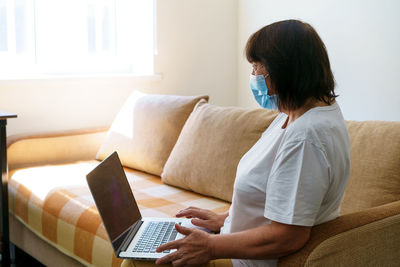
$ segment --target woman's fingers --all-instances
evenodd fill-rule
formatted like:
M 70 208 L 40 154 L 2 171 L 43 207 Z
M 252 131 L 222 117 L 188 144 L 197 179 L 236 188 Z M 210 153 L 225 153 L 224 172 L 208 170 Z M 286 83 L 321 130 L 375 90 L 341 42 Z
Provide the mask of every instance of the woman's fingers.
M 191 219 L 192 224 L 199 227 L 203 227 L 209 230 L 214 232 L 218 232 L 223 224 L 223 220 L 221 225 L 221 223 L 220 217 L 222 216 L 209 210 L 197 208 L 195 207 L 190 207 L 183 210 L 182 210 L 175 215 L 178 217 L 185 217 Z
M 159 259 L 157 259 L 155 263 L 158 265 L 159 264 L 164 264 L 169 263 L 175 260 L 179 259 L 179 257 L 177 252 L 173 252 L 175 253 L 171 253 Z
M 192 209 L 188 210 L 184 210 L 176 214 L 177 217 L 196 217 L 202 219 L 208 219 L 208 213 L 202 210 L 199 210 Z
M 190 234 L 190 233 L 194 230 L 180 225 L 179 224 L 175 224 L 175 227 L 178 232 L 186 236 Z
M 189 266 L 202 264 L 210 260 L 211 256 L 209 245 L 209 241 L 210 235 L 202 231 L 181 226 L 177 223 L 175 226 L 178 232 L 186 236 L 182 239 L 176 240 L 161 246 L 157 249 L 157 253 L 167 249 L 172 249 L 176 248 L 176 251 L 161 258 L 156 261 L 156 264 L 161 264 L 170 263 L 174 266 Z
M 201 208 L 190 206 L 186 208 L 178 212 L 178 213 L 187 211 L 188 210 L 197 210 Z
M 179 248 L 179 244 L 181 243 L 181 239 L 179 239 L 167 243 L 160 246 L 156 249 L 157 252 L 161 252 L 165 250 L 175 249 Z M 178 232 L 186 236 L 190 234 L 193 230 L 189 228 L 181 226 L 182 225 L 176 224 L 175 223 L 175 227 Z
M 203 227 L 214 232 L 218 232 L 222 226 L 220 220 L 220 215 L 209 210 L 197 208 L 195 207 L 190 207 L 183 210 L 182 210 L 175 215 L 178 217 L 185 217 L 191 219 L 192 224 L 199 227 Z
M 192 224 L 199 227 L 203 227 L 208 229 L 210 230 L 214 230 L 209 228 L 213 226 L 213 223 L 207 220 L 197 219 L 198 218 L 193 218 L 191 221 Z
M 165 250 L 176 249 L 177 249 L 179 244 L 180 240 L 176 240 L 169 242 L 160 246 L 156 249 L 157 250 L 155 251 L 159 253 Z
M 172 266 L 175 267 L 187 266 L 186 264 L 186 260 L 184 259 L 179 259 L 177 260 L 176 260 L 172 262 Z
M 199 208 L 193 207 L 189 207 L 180 211 L 176 214 L 177 217 L 186 216 L 186 214 L 190 214 L 191 212 L 195 210 L 199 210 Z

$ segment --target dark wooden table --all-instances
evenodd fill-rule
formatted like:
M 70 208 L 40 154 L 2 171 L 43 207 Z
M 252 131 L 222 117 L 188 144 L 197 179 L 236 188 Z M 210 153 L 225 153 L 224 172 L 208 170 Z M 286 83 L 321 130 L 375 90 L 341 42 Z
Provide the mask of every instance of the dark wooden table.
M 1 161 L 0 159 L 1 181 L 1 188 L 0 193 L 1 205 L 1 246 L 2 250 L 1 255 L 1 266 L 10 266 L 11 263 L 10 258 L 10 253 L 9 226 L 9 218 L 8 195 L 8 177 L 7 154 L 6 127 L 7 123 L 7 119 L 12 118 L 16 118 L 18 115 L 1 111 L 0 111 L 0 153 Z

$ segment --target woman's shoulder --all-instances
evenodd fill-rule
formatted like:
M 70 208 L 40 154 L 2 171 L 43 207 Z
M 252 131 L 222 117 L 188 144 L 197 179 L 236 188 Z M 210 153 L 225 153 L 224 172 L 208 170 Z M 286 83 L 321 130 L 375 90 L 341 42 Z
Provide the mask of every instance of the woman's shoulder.
M 333 134 L 341 133 L 342 134 L 346 134 L 347 130 L 343 116 L 337 103 L 335 103 L 329 106 L 317 107 L 309 110 L 287 127 L 285 135 L 288 140 L 299 141 L 307 141 L 321 143 L 319 142 L 324 141 L 320 139 L 331 138 Z

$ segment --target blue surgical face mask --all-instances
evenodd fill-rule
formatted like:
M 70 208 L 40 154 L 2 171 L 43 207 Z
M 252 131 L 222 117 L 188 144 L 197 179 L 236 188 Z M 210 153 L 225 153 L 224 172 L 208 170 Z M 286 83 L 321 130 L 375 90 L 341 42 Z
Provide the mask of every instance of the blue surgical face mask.
M 276 95 L 268 95 L 268 88 L 266 84 L 265 79 L 263 75 L 252 75 L 251 73 L 250 78 L 250 87 L 256 100 L 261 107 L 268 109 L 277 110 L 278 108 L 278 96 Z

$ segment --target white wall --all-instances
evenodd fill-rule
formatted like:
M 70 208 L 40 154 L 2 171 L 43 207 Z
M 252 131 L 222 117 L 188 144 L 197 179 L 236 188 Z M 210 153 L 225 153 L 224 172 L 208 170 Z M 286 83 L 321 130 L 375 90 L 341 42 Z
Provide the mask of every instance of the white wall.
M 40 132 L 101 126 L 109 125 L 127 96 L 135 89 L 151 93 L 188 95 L 207 94 L 211 97 L 210 102 L 217 105 L 235 105 L 251 107 L 257 106 L 249 90 L 248 79 L 250 68 L 243 55 L 244 46 L 250 34 L 267 24 L 287 18 L 297 18 L 311 23 L 319 33 L 326 44 L 337 83 L 338 101 L 341 105 L 346 119 L 365 120 L 393 120 L 400 121 L 400 73 L 400 18 L 397 14 L 400 9 L 400 1 L 394 0 L 375 1 L 367 0 L 305 0 L 301 1 L 291 0 L 272 1 L 265 0 L 158 0 L 158 54 L 155 58 L 155 72 L 162 74 L 161 80 L 153 79 L 138 79 L 130 77 L 70 78 L 39 80 L 22 80 L 0 81 L 0 110 L 18 113 L 19 118 L 10 120 L 7 129 L 9 134 Z
M 356 120 L 391 120 L 400 121 L 400 15 L 400 1 L 396 0 L 301 0 L 283 0 L 279 1 L 263 0 L 239 0 L 238 27 L 238 105 L 253 107 L 257 106 L 250 93 L 248 83 L 248 77 L 251 69 L 242 53 L 248 37 L 263 26 L 279 20 L 294 18 L 310 23 L 317 31 L 326 45 L 337 84 L 336 91 L 340 96 L 337 101 L 341 106 L 345 119 Z
M 77 78 L 68 78 L 41 80 L 18 80 L 0 81 L 0 110 L 17 113 L 19 117 L 8 121 L 8 134 L 56 131 L 109 125 L 126 98 L 135 89 L 139 89 L 145 92 L 164 94 L 195 95 L 204 94 L 210 95 L 210 102 L 219 105 L 235 105 L 237 100 L 237 54 L 237 0 L 159 0 L 157 20 L 158 28 L 158 54 L 155 58 L 155 72 L 162 75 L 162 79 L 140 79 L 129 77 Z

